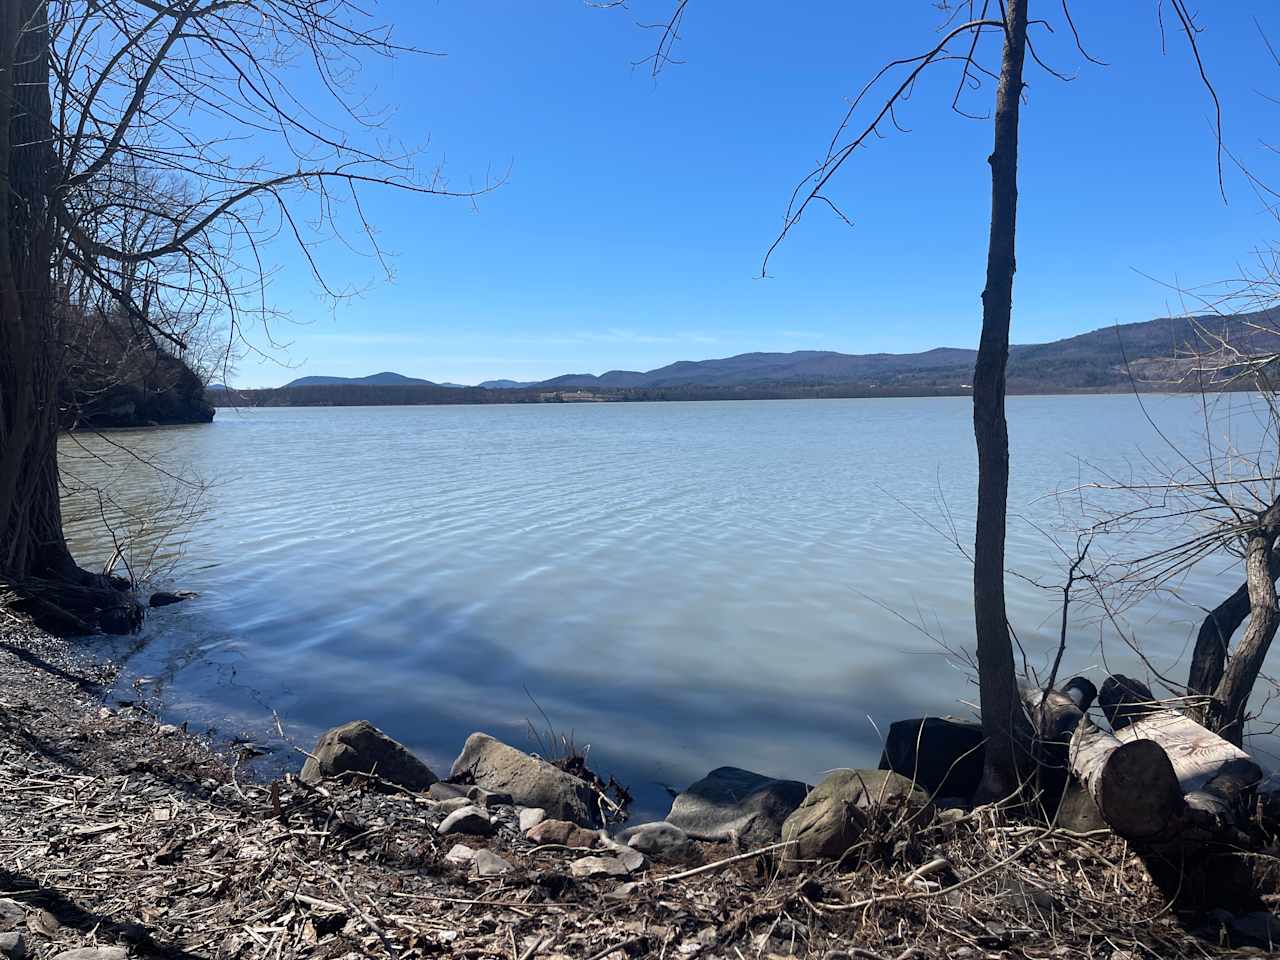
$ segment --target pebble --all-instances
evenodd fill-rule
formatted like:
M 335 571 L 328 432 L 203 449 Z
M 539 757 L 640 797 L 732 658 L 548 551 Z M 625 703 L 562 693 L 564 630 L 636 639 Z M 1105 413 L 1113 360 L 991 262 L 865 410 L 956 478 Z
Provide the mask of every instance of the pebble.
M 486 849 L 482 849 L 475 852 L 473 861 L 477 875 L 481 877 L 488 877 L 499 876 L 511 872 L 514 868 L 508 861 Z
M 162 737 L 170 737 L 175 736 L 180 732 L 178 726 L 173 724 L 164 724 L 157 728 L 157 734 Z
M 623 861 L 617 857 L 587 856 L 573 862 L 570 867 L 573 876 L 579 878 L 587 878 L 608 876 L 621 877 L 627 876 L 630 871 Z
M 464 844 L 458 843 L 453 846 L 445 856 L 445 860 L 456 865 L 461 865 L 470 864 L 476 855 L 476 850 Z
M 53 956 L 52 960 L 127 960 L 128 952 L 126 948 L 115 946 L 98 946 L 96 947 L 82 947 L 61 952 Z
M 26 912 L 23 906 L 12 898 L 0 899 L 0 930 L 13 930 L 22 924 L 26 917 Z
M 519 826 L 521 833 L 526 833 L 546 820 L 547 814 L 543 808 L 531 807 L 525 807 L 520 809 L 519 814 Z
M 490 818 L 482 808 L 473 805 L 463 807 L 448 815 L 438 828 L 438 833 L 443 836 L 457 833 L 480 836 L 487 836 L 493 833 L 495 828 Z
M 24 935 L 19 931 L 0 933 L 0 956 L 10 960 L 23 960 L 27 955 L 27 945 Z

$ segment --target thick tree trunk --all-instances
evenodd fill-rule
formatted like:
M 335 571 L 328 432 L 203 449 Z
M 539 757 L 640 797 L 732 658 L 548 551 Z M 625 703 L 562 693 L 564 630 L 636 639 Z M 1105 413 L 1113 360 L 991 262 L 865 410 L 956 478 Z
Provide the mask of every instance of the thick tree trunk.
M 137 624 L 137 607 L 103 578 L 90 576 L 75 565 L 63 536 L 58 483 L 57 444 L 59 421 L 57 388 L 61 371 L 62 339 L 51 281 L 55 231 L 49 198 L 57 173 L 49 94 L 49 33 L 43 0 L 11 0 L 0 5 L 0 103 L 9 104 L 0 126 L 0 160 L 8 180 L 8 199 L 0 203 L 0 580 L 38 620 L 67 632 L 103 628 L 118 630 Z
M 974 603 L 982 724 L 988 740 L 983 793 L 989 796 L 1007 796 L 1018 788 L 1020 706 L 1005 604 L 1004 579 L 1008 469 L 1008 434 L 1005 413 L 1005 384 L 1010 332 L 1015 253 L 1019 113 L 1026 37 L 1028 0 L 1008 0 L 1006 18 L 1006 33 L 995 115 L 995 145 L 989 160 L 992 178 L 992 209 L 981 336 L 973 383 L 974 424 L 979 470 L 974 562 Z
M 1248 625 L 1222 676 L 1206 714 L 1210 726 L 1231 743 L 1241 745 L 1248 701 L 1280 621 L 1276 608 L 1277 600 L 1276 584 L 1271 572 L 1271 556 L 1280 528 L 1280 500 L 1259 516 L 1257 529 L 1248 537 L 1245 556 L 1246 578 L 1251 610 Z
M 1212 698 L 1225 672 L 1231 638 L 1249 616 L 1251 608 L 1248 581 L 1239 586 L 1234 593 L 1207 614 L 1198 632 L 1188 676 L 1188 694 L 1194 697 Z M 1205 703 L 1193 701 L 1188 707 L 1188 713 L 1199 722 L 1207 722 L 1209 712 Z M 1271 578 L 1273 582 L 1280 578 L 1280 558 L 1273 549 L 1269 562 Z

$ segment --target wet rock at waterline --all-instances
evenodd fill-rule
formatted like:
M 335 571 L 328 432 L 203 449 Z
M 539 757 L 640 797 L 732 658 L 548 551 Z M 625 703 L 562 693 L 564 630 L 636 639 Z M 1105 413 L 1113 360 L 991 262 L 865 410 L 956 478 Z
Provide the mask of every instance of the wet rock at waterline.
M 969 798 L 976 792 L 982 776 L 985 757 L 985 739 L 980 725 L 958 722 L 938 717 L 926 717 L 894 722 L 889 729 L 879 766 L 881 770 L 891 770 L 915 782 L 931 796 Z
M 314 784 L 324 779 L 357 774 L 375 774 L 378 778 L 410 790 L 425 791 L 439 779 L 429 768 L 402 745 L 362 719 L 334 728 L 322 735 L 302 768 L 300 777 L 304 782 Z
M 795 843 L 784 852 L 787 860 L 838 859 L 858 841 L 873 816 L 879 811 L 888 810 L 906 819 L 918 815 L 920 823 L 931 817 L 931 805 L 927 795 L 906 778 L 891 771 L 873 770 L 840 770 L 830 775 L 809 793 L 796 811 L 787 818 L 782 830 L 782 840 Z
M 190 591 L 156 591 L 151 594 L 149 600 L 149 607 L 157 608 L 175 604 L 198 597 L 197 593 Z
M 682 829 L 664 821 L 636 825 L 622 831 L 616 836 L 618 841 L 657 861 L 672 863 L 690 863 L 701 859 L 696 845 Z
M 595 827 L 600 821 L 594 793 L 585 782 L 563 771 L 546 761 L 528 755 L 483 733 L 474 733 L 469 738 L 451 770 L 450 780 L 470 778 L 474 784 L 494 793 L 505 794 L 517 805 L 543 808 L 549 817 Z
M 778 840 L 785 820 L 803 801 L 809 789 L 807 785 L 797 781 L 775 779 L 735 767 L 722 767 L 712 771 L 676 797 L 665 821 L 683 830 L 693 839 L 707 841 L 724 841 L 736 838 L 746 846 L 763 846 Z

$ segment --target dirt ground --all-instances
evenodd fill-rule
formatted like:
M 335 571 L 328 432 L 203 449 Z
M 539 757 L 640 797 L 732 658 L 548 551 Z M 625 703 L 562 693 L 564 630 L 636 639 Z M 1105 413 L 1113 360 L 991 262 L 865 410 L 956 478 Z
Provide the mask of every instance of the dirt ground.
M 648 863 L 629 876 L 581 879 L 570 868 L 588 851 L 533 844 L 511 826 L 486 839 L 437 834 L 446 812 L 425 796 L 336 783 L 311 788 L 289 775 L 272 783 L 244 782 L 235 762 L 184 731 L 160 724 L 144 705 L 105 701 L 113 668 L 94 659 L 94 643 L 56 640 L 15 622 L 0 627 L 0 932 L 0 954 L 53 957 L 74 948 L 99 947 L 96 956 L 245 958 L 448 957 L 506 960 L 813 957 L 900 960 L 907 958 L 1155 958 L 1269 955 L 1265 946 L 1231 947 L 1226 917 L 1188 920 L 1175 916 L 1154 891 L 1140 863 L 1110 835 L 1072 835 L 1006 821 L 990 807 L 932 822 L 883 822 L 841 864 L 783 873 L 772 858 L 724 845 L 702 845 L 702 867 Z M 445 857 L 457 842 L 493 851 L 511 870 L 487 878 Z

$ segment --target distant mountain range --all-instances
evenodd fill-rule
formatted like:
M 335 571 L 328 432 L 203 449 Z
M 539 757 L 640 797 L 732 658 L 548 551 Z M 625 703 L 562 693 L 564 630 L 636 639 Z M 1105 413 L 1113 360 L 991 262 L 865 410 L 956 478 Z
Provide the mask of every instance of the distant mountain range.
M 785 353 L 748 353 L 725 358 L 678 362 L 649 371 L 612 370 L 598 376 L 584 373 L 567 374 L 539 382 L 488 380 L 477 387 L 493 391 L 562 391 L 595 390 L 630 394 L 676 388 L 729 388 L 764 385 L 792 387 L 840 384 L 856 386 L 871 393 L 961 392 L 969 388 L 976 356 L 974 349 L 941 347 L 918 353 L 845 354 L 831 351 L 800 351 Z M 1257 324 L 1274 322 L 1270 313 L 1229 318 L 1165 318 L 1104 328 L 1049 343 L 1011 346 L 1007 381 L 1011 392 L 1045 392 L 1051 390 L 1099 390 L 1128 388 L 1131 374 L 1152 381 L 1175 378 L 1187 363 L 1178 356 L 1199 340 L 1199 330 L 1206 328 L 1235 337 L 1254 336 Z M 322 386 L 384 386 L 461 387 L 385 372 L 359 378 L 307 376 L 285 384 L 285 389 Z

